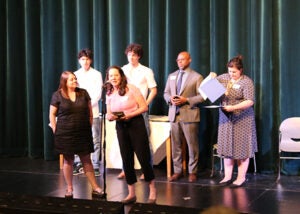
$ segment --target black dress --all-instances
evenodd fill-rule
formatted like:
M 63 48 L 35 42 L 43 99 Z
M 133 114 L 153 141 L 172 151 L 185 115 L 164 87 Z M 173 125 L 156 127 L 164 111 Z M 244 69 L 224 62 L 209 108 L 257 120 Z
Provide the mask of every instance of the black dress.
M 56 130 L 54 134 L 55 148 L 56 151 L 61 154 L 67 154 L 71 155 L 81 153 L 85 153 L 85 154 L 94 152 L 91 125 L 89 120 L 90 114 L 88 106 L 88 102 L 90 101 L 90 97 L 88 93 L 85 89 L 76 88 L 76 99 L 74 102 L 69 99 L 63 97 L 60 91 L 57 91 L 53 93 L 51 101 L 51 105 L 52 105 L 58 108 L 57 115 L 57 119 Z

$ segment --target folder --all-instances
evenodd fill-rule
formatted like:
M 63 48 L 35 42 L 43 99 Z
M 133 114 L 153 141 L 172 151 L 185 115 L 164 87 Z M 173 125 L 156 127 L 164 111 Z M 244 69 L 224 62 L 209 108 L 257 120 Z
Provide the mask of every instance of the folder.
M 198 89 L 199 92 L 205 100 L 207 97 L 212 103 L 216 101 L 219 98 L 226 92 L 226 88 L 215 78 L 212 78 L 210 75 L 204 79 Z

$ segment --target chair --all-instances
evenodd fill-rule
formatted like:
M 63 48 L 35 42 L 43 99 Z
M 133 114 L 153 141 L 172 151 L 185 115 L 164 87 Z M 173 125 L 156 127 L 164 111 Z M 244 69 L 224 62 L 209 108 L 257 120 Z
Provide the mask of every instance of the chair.
M 291 117 L 282 121 L 279 128 L 279 156 L 278 161 L 279 159 L 278 166 L 278 170 L 277 183 L 280 179 L 281 169 L 281 160 L 284 159 L 300 159 L 300 157 L 296 157 L 291 155 L 289 155 L 286 153 L 282 156 L 282 152 L 287 152 L 294 153 L 294 154 L 298 152 L 300 153 L 300 117 Z
M 215 157 L 216 157 L 220 159 L 220 171 L 223 171 L 223 159 L 224 157 L 219 155 L 218 153 L 217 155 L 217 146 L 219 145 L 215 144 L 214 144 L 212 148 L 212 166 L 211 173 L 210 177 L 213 177 L 214 173 L 214 165 L 215 159 L 214 161 Z M 254 170 L 254 174 L 256 174 L 257 170 L 256 160 L 255 153 L 253 157 Z

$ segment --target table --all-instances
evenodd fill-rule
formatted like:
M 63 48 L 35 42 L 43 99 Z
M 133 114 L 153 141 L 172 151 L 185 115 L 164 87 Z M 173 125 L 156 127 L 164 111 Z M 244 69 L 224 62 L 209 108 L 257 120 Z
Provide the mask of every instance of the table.
M 171 175 L 171 153 L 170 130 L 170 124 L 167 116 L 153 115 L 149 115 L 150 131 L 151 132 L 149 138 L 150 142 L 150 146 L 153 152 L 153 165 L 158 165 L 166 156 L 167 160 L 167 176 L 170 177 Z M 122 163 L 115 127 L 115 121 L 110 121 L 106 120 L 106 168 L 117 168 L 122 169 Z M 140 169 L 141 167 L 135 155 L 135 168 Z

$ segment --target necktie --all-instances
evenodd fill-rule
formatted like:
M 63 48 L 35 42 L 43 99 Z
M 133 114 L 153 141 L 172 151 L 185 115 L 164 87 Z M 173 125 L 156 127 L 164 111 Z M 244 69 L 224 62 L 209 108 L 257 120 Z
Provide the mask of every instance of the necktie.
M 182 82 L 182 78 L 184 73 L 185 72 L 181 71 L 180 70 L 178 78 L 176 92 L 178 96 L 180 93 Z M 181 107 L 177 106 L 176 107 L 176 114 L 179 114 L 179 108 Z
M 180 93 L 182 82 L 182 78 L 184 73 L 185 72 L 181 71 L 179 73 L 177 84 L 177 89 L 176 92 L 178 96 Z

